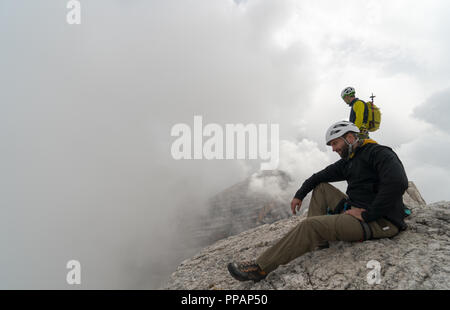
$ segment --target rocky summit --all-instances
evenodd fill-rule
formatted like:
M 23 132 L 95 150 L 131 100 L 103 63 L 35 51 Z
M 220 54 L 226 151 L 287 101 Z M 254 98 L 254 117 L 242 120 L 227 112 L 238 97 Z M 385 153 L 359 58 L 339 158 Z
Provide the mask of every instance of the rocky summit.
M 193 257 L 182 262 L 171 276 L 164 289 L 218 289 L 222 290 L 303 289 L 450 289 L 450 202 L 440 202 L 426 205 L 415 185 L 410 181 L 410 186 L 404 196 L 404 202 L 413 212 L 406 220 L 409 228 L 392 238 L 373 240 L 362 242 L 330 242 L 330 248 L 310 252 L 280 267 L 268 275 L 266 279 L 257 283 L 237 281 L 230 276 L 227 270 L 227 264 L 232 261 L 252 260 L 269 247 L 296 225 L 305 218 L 305 214 L 291 217 L 269 224 L 265 224 L 219 241 L 205 248 Z

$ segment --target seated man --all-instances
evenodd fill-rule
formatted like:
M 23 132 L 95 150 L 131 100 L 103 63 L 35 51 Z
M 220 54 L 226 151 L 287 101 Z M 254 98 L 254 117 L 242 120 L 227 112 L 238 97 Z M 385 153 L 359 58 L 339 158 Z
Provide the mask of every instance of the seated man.
M 369 139 L 360 140 L 358 136 L 359 130 L 352 122 L 340 121 L 331 126 L 326 133 L 326 143 L 332 147 L 333 151 L 338 153 L 341 159 L 315 174 L 305 181 L 291 202 L 291 208 L 294 215 L 300 208 L 304 197 L 313 190 L 307 218 L 301 222 L 275 244 L 259 256 L 256 261 L 244 262 L 233 262 L 228 265 L 229 272 L 236 279 L 242 281 L 252 280 L 256 282 L 263 279 L 280 265 L 286 264 L 298 257 L 319 247 L 326 247 L 329 241 L 362 241 L 371 239 L 393 237 L 400 231 L 406 229 L 404 207 L 402 197 L 408 186 L 408 181 L 403 165 L 392 149 L 378 144 L 374 141 Z M 347 196 L 328 183 L 344 180 L 348 181 Z

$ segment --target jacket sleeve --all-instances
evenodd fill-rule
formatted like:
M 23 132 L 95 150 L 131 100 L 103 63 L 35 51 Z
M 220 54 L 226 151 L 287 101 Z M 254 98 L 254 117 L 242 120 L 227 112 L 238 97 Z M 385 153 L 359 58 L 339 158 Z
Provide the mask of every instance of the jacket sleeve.
M 346 180 L 345 179 L 343 171 L 344 171 L 343 166 L 345 165 L 345 161 L 341 159 L 335 163 L 328 166 L 324 169 L 314 174 L 303 183 L 301 187 L 296 193 L 294 197 L 303 200 L 306 195 L 311 191 L 319 184 L 325 182 L 334 182 Z
M 386 215 L 392 207 L 398 197 L 402 195 L 408 186 L 408 180 L 403 166 L 400 160 L 394 152 L 389 147 L 383 147 L 372 154 L 373 158 L 371 161 L 375 170 L 377 171 L 379 182 L 378 191 L 376 196 L 371 205 L 361 214 L 365 222 L 370 222 L 378 219 Z
M 359 100 L 357 101 L 356 101 L 352 108 L 355 114 L 355 119 L 354 123 L 361 131 L 361 127 L 365 126 L 364 122 L 363 124 L 364 118 L 364 111 L 365 107 L 364 103 Z

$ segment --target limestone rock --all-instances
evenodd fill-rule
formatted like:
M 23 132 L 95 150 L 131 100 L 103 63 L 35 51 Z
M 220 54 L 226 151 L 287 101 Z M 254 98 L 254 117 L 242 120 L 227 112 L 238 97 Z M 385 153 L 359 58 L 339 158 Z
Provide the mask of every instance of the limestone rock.
M 425 205 L 427 205 L 425 201 L 422 197 L 420 193 L 415 184 L 411 181 L 409 181 L 409 186 L 403 197 L 403 201 L 406 206 L 413 209 L 418 206 Z
M 219 241 L 205 248 L 193 257 L 182 262 L 171 276 L 165 289 L 304 289 L 450 289 L 450 202 L 442 202 L 426 205 L 413 183 L 410 187 L 404 197 L 405 204 L 412 210 L 412 214 L 406 220 L 409 228 L 391 239 L 383 239 L 360 242 L 330 242 L 330 248 L 311 252 L 304 255 L 270 273 L 266 279 L 258 283 L 236 281 L 229 275 L 226 267 L 229 262 L 254 259 L 306 217 L 304 215 L 291 217 L 257 227 Z M 367 275 L 374 270 L 367 267 L 368 261 L 377 260 L 381 267 L 380 272 L 381 280 L 380 284 L 368 284 Z

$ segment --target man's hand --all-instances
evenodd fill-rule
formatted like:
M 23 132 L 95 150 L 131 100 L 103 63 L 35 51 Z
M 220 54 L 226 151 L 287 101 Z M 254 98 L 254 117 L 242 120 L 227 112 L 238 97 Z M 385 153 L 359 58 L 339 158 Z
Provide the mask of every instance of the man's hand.
M 345 214 L 351 215 L 361 221 L 364 221 L 361 215 L 363 211 L 364 212 L 367 210 L 360 208 L 352 208 L 352 209 L 345 211 L 344 215 Z
M 300 199 L 296 198 L 294 198 L 291 203 L 291 209 L 293 214 L 296 215 L 296 211 L 299 211 L 301 207 L 302 201 Z

